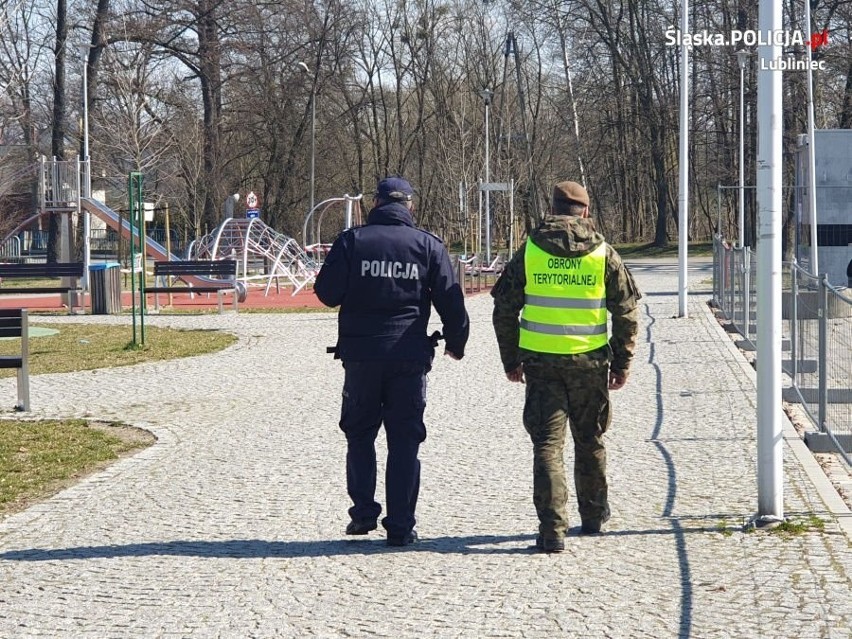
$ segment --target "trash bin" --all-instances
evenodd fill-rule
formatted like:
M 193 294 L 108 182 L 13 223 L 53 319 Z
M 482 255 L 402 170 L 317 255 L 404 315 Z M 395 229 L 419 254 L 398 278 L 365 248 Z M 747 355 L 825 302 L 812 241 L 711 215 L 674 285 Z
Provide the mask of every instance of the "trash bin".
M 89 264 L 89 287 L 91 298 L 91 314 L 118 314 L 122 311 L 121 299 L 120 264 L 115 262 Z

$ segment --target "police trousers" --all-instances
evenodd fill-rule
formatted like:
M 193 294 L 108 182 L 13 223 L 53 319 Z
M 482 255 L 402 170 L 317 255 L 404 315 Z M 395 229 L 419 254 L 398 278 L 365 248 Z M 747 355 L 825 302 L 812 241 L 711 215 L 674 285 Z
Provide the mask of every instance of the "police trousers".
M 574 444 L 574 479 L 580 515 L 583 521 L 602 522 L 609 518 L 606 472 L 606 453 L 603 436 L 611 421 L 608 385 L 608 366 L 578 369 L 560 368 L 528 361 L 524 366 L 526 393 L 523 421 L 533 443 L 533 500 L 540 523 L 539 534 L 546 538 L 561 538 L 568 529 L 566 478 L 563 455 L 566 432 L 566 420 L 569 425 Z
M 381 521 L 389 536 L 405 536 L 416 524 L 415 512 L 419 491 L 420 476 L 419 445 L 427 438 L 423 418 L 426 402 L 427 374 L 431 367 L 426 363 L 407 361 L 346 361 L 340 427 L 347 439 L 347 452 L 346 463 L 348 493 L 353 503 L 348 512 L 353 520 L 377 520 L 381 512 L 381 506 L 375 499 L 377 472 L 375 441 L 380 427 L 384 424 L 388 450 L 385 479 L 387 516 Z

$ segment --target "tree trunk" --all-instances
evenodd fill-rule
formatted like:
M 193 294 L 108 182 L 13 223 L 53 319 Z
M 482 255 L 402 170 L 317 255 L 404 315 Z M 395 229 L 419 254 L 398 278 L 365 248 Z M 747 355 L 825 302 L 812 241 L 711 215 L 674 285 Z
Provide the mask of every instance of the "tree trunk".
M 55 75 L 53 89 L 52 129 L 51 148 L 52 154 L 56 160 L 64 160 L 65 156 L 64 149 L 66 132 L 65 125 L 65 81 L 66 43 L 68 32 L 66 16 L 66 0 L 57 0 L 57 12 L 56 37 L 54 53 L 55 57 Z M 47 262 L 59 262 L 60 246 L 60 216 L 52 213 L 49 215 L 48 228 Z
M 204 221 L 212 227 L 217 226 L 219 221 L 218 208 L 224 196 L 224 188 L 220 183 L 221 151 L 221 122 L 222 100 L 221 71 L 221 51 L 216 16 L 216 2 L 205 0 L 199 8 L 203 9 L 198 17 L 199 62 L 203 109 L 203 160 L 205 184 L 204 211 Z

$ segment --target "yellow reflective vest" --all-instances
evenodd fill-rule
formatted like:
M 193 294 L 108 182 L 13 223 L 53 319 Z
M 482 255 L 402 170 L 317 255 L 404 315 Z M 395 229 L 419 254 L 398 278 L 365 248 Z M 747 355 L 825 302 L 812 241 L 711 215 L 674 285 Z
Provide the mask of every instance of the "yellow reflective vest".
M 530 351 L 559 354 L 579 354 L 600 348 L 607 344 L 607 317 L 605 283 L 606 247 L 604 242 L 592 252 L 582 257 L 562 257 L 549 254 L 528 239 L 525 250 L 525 304 L 521 314 L 519 347 Z

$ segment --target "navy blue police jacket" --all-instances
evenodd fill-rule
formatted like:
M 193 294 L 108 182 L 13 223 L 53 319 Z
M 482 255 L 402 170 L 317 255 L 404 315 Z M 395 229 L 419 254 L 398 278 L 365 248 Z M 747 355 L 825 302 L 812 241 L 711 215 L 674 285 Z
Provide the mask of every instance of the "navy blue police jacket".
M 330 307 L 339 306 L 337 354 L 343 361 L 390 360 L 405 360 L 429 363 L 434 355 L 434 347 L 426 333 L 432 304 L 440 316 L 447 349 L 461 359 L 469 334 L 469 320 L 464 305 L 464 297 L 451 265 L 447 250 L 439 238 L 415 227 L 410 212 L 404 204 L 393 202 L 371 209 L 366 225 L 345 230 L 335 241 L 315 281 L 314 290 L 320 301 Z

